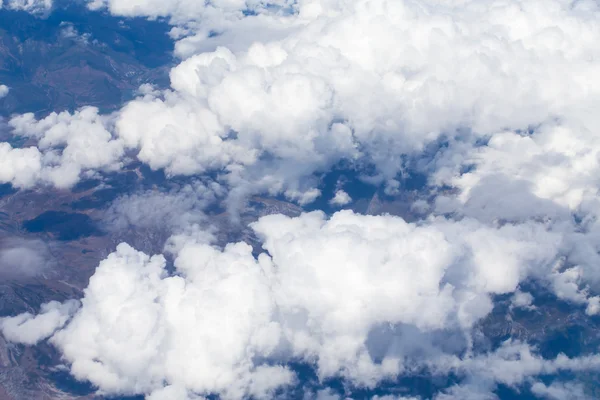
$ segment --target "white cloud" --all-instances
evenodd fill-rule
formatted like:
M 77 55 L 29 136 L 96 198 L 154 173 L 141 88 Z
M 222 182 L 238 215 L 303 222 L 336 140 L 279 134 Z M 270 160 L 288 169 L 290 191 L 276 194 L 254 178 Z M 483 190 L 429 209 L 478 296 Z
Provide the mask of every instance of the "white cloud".
M 64 325 L 78 308 L 79 302 L 75 300 L 70 300 L 63 303 L 52 301 L 41 306 L 40 313 L 35 316 L 29 313 L 24 313 L 14 317 L 6 317 L 0 319 L 0 328 L 4 336 L 8 341 L 32 345 L 50 336 L 58 329 Z
M 330 389 L 322 389 L 324 390 L 319 390 L 316 394 L 316 400 L 341 400 L 341 396 Z
M 0 99 L 6 96 L 9 92 L 9 88 L 5 85 L 0 84 Z
M 62 38 L 66 39 L 70 39 L 83 45 L 88 45 L 91 37 L 91 33 L 85 33 L 81 34 L 73 25 L 72 23 L 65 22 L 61 22 L 60 26 L 62 27 L 60 34 Z
M 396 396 L 391 395 L 379 396 L 376 395 L 371 398 L 371 400 L 420 400 L 420 398 L 416 397 Z
M 443 164 L 436 176 L 438 183 L 448 183 L 461 190 L 458 200 L 467 213 L 481 213 L 484 202 L 488 203 L 485 211 L 487 215 L 498 218 L 519 219 L 531 217 L 541 217 L 556 218 L 562 210 L 575 211 L 587 203 L 594 200 L 598 190 L 594 176 L 600 169 L 598 158 L 600 154 L 600 143 L 593 132 L 599 119 L 588 115 L 578 121 L 562 121 L 558 123 L 548 123 L 538 127 L 533 134 L 522 134 L 511 131 L 494 133 L 486 146 L 469 146 L 460 152 L 454 152 L 450 155 L 455 158 L 448 163 L 454 168 L 453 173 Z M 457 173 L 459 169 L 467 164 L 471 166 L 471 171 L 461 174 Z M 505 192 L 503 196 L 498 196 L 499 189 Z M 486 191 L 491 193 L 485 196 Z
M 130 17 L 142 16 L 154 19 L 161 17 L 170 18 L 172 24 L 184 24 L 197 21 L 217 23 L 222 24 L 229 20 L 239 20 L 242 16 L 241 11 L 251 9 L 256 12 L 267 11 L 267 4 L 272 6 L 290 4 L 290 1 L 277 0 L 266 2 L 255 0 L 216 0 L 209 2 L 200 2 L 192 0 L 171 0 L 167 1 L 149 0 L 138 0 L 134 2 L 121 0 L 89 0 L 88 8 L 95 10 L 105 8 L 114 15 Z
M 42 155 L 36 147 L 22 148 L 14 148 L 9 144 L 4 142 L 0 144 L 0 182 L 5 183 L 11 183 L 15 186 L 20 187 L 29 187 L 39 180 L 40 171 L 42 167 Z
M 222 180 L 244 195 L 252 192 L 287 193 L 293 198 L 304 199 L 300 194 L 314 189 L 314 182 L 305 182 L 313 172 L 325 171 L 341 159 L 376 164 L 378 176 L 393 189 L 396 175 L 403 169 L 403 154 L 417 154 L 442 135 L 459 136 L 469 129 L 476 139 L 506 129 L 524 128 L 561 120 L 579 130 L 596 108 L 600 88 L 595 82 L 598 71 L 596 38 L 600 32 L 595 2 L 583 1 L 574 6 L 561 0 L 528 2 L 488 0 L 482 3 L 424 0 L 417 3 L 380 0 L 332 1 L 299 1 L 287 10 L 252 1 L 220 1 L 207 4 L 184 0 L 161 1 L 145 0 L 137 2 L 112 0 L 92 2 L 93 7 L 107 7 L 113 14 L 131 16 L 172 17 L 172 23 L 193 35 L 178 42 L 192 53 L 171 71 L 172 91 L 148 93 L 124 107 L 116 116 L 116 127 L 108 127 L 113 136 L 138 152 L 138 157 L 154 168 L 164 168 L 169 174 L 193 174 L 218 170 Z M 539 185 L 535 192 L 569 205 L 578 202 L 581 180 L 556 177 L 561 183 Z M 594 145 L 582 133 L 580 147 L 592 144 L 590 154 L 579 162 L 580 169 L 593 162 Z M 530 179 L 542 179 L 546 173 L 532 169 Z M 240 11 L 250 8 L 259 14 L 245 16 Z M 518 150 L 536 153 L 525 142 Z M 452 176 L 446 179 L 464 188 L 467 181 L 454 182 Z M 105 149 L 112 162 L 118 153 Z M 210 29 L 222 34 L 208 39 Z M 83 168 L 101 168 L 109 162 Z M 572 190 L 559 187 L 566 182 Z
M 531 270 L 551 267 L 556 249 L 556 237 L 534 226 L 508 226 L 498 229 L 487 228 L 474 221 L 459 223 L 438 219 L 417 225 L 408 224 L 399 218 L 387 216 L 371 217 L 344 211 L 335 214 L 328 222 L 321 213 L 305 214 L 297 219 L 277 215 L 264 217 L 252 226 L 264 240 L 264 247 L 271 256 L 275 265 L 274 278 L 279 284 L 272 289 L 280 311 L 285 315 L 287 309 L 292 326 L 283 328 L 295 354 L 313 355 L 317 357 L 321 377 L 342 373 L 367 385 L 387 374 L 399 373 L 405 353 L 395 354 L 378 366 L 370 361 L 366 337 L 379 324 L 409 324 L 423 331 L 442 329 L 468 329 L 492 309 L 489 294 L 512 292 Z M 305 327 L 298 328 L 298 320 L 304 320 Z
M 511 306 L 517 308 L 532 309 L 536 306 L 532 306 L 533 300 L 533 296 L 527 292 L 518 291 L 516 291 L 511 300 Z
M 38 121 L 31 113 L 14 117 L 8 122 L 14 128 L 14 134 L 37 140 L 37 146 L 26 149 L 13 149 L 6 143 L 0 143 L 0 151 L 5 153 L 6 172 L 0 174 L 0 182 L 11 182 L 14 186 L 27 188 L 40 183 L 48 183 L 60 188 L 69 188 L 79 181 L 82 172 L 90 170 L 118 170 L 121 165 L 121 160 L 124 155 L 124 146 L 122 141 L 113 139 L 111 133 L 106 129 L 107 117 L 99 116 L 96 107 L 86 107 L 72 114 L 67 112 L 53 113 Z
M 337 190 L 334 196 L 330 201 L 330 204 L 338 206 L 343 206 L 351 202 L 352 200 L 348 193 L 342 190 Z
M 218 197 L 222 195 L 223 190 L 217 183 L 211 182 L 207 184 L 197 181 L 170 192 L 150 191 L 122 196 L 113 201 L 103 216 L 102 222 L 110 231 L 125 231 L 129 229 L 147 229 L 155 231 L 167 228 L 180 230 L 205 221 L 204 209 L 210 204 L 214 203 Z
M 324 389 L 318 391 L 316 395 L 316 400 L 352 400 L 352 397 L 343 397 L 335 392 L 331 389 Z M 371 396 L 371 400 L 420 400 L 420 398 L 414 397 L 396 396 L 392 395 L 388 395 L 380 396 L 376 395 L 372 397 Z M 305 395 L 305 399 L 310 398 L 306 395 Z
M 481 384 L 472 384 L 454 385 L 442 393 L 438 393 L 434 398 L 436 400 L 497 400 L 498 398 L 488 385 L 479 383 Z
M 240 242 L 218 249 L 195 237 L 180 237 L 174 247 L 177 275 L 167 275 L 163 256 L 150 257 L 124 244 L 99 265 L 72 320 L 50 339 L 62 352 L 75 378 L 88 380 L 107 393 L 143 393 L 158 396 L 163 390 L 201 394 L 219 393 L 229 399 L 247 395 L 266 395 L 273 389 L 293 382 L 294 374 L 278 364 L 294 359 L 314 363 L 321 378 L 342 376 L 357 384 L 371 386 L 384 378 L 398 375 L 407 366 L 445 353 L 428 338 L 439 332 L 451 338 L 450 332 L 463 332 L 468 338 L 471 326 L 491 311 L 490 294 L 512 292 L 533 268 L 552 267 L 557 237 L 533 225 L 488 228 L 474 221 L 458 223 L 439 218 L 413 225 L 393 216 L 363 216 L 344 210 L 327 219 L 320 211 L 291 218 L 276 214 L 262 218 L 252 227 L 264 241 L 265 253 L 255 258 L 249 245 Z M 392 331 L 381 330 L 382 325 L 394 327 Z M 458 350 L 469 345 L 463 341 Z M 173 388 L 162 389 L 165 383 Z
M 303 162 L 306 175 L 341 158 L 355 158 L 357 145 L 368 161 L 376 164 L 385 179 L 391 180 L 401 168 L 399 155 L 417 151 L 443 133 L 453 135 L 456 128 L 468 127 L 478 136 L 506 127 L 521 128 L 549 121 L 557 117 L 568 117 L 578 123 L 596 108 L 591 106 L 582 112 L 577 111 L 581 103 L 598 101 L 599 87 L 594 84 L 599 67 L 587 57 L 598 52 L 595 40 L 600 27 L 596 19 L 584 18 L 585 13 L 562 2 L 499 3 L 489 0 L 484 7 L 469 3 L 450 4 L 424 1 L 421 6 L 406 2 L 356 1 L 348 3 L 305 1 L 295 5 L 295 13 L 285 17 L 262 16 L 247 18 L 241 25 L 253 19 L 278 19 L 292 29 L 270 41 L 259 31 L 258 41 L 232 52 L 222 48 L 190 57 L 172 71 L 172 86 L 178 92 L 186 93 L 205 103 L 223 124 L 234 129 L 242 143 L 260 143 L 259 147 L 279 157 Z M 185 9 L 191 19 L 198 15 L 185 1 L 169 2 L 173 15 Z M 328 129 L 330 122 L 344 121 L 339 133 Z M 146 2 L 136 12 L 152 16 Z M 207 51 L 211 42 L 220 43 L 218 38 L 205 41 L 200 49 Z M 228 44 L 228 30 L 235 32 L 236 26 L 227 26 L 223 35 Z M 283 178 L 288 181 L 300 178 L 288 172 Z M 597 13 L 597 8 L 587 3 L 592 9 L 585 12 Z M 111 0 L 111 6 L 124 3 Z M 348 129 L 350 134 L 339 134 Z
M 588 299 L 588 303 L 586 309 L 586 314 L 591 315 L 596 315 L 600 313 L 600 296 L 593 296 Z
M 550 385 L 546 385 L 541 382 L 537 382 L 532 385 L 532 392 L 537 396 L 544 399 L 555 400 L 569 399 L 578 400 L 583 400 L 592 399 L 587 395 L 585 393 L 584 388 L 579 384 L 554 382 Z
M 53 0 L 4 0 L 4 2 L 0 1 L 0 6 L 3 6 L 8 9 L 13 10 L 17 10 L 26 11 L 35 14 L 44 14 L 48 12 L 52 9 Z
M 596 115 L 588 111 L 587 104 L 583 103 L 569 118 L 540 125 L 531 133 L 504 131 L 492 134 L 486 146 L 468 142 L 456 142 L 450 145 L 449 150 L 435 161 L 436 172 L 430 182 L 437 186 L 446 185 L 456 189 L 442 194 L 435 199 L 436 213 L 452 213 L 476 218 L 486 222 L 536 220 L 545 223 L 552 230 L 564 236 L 562 252 L 566 258 L 546 277 L 558 296 L 579 303 L 589 302 L 589 313 L 595 309 L 593 296 L 600 288 L 600 272 L 597 267 L 600 225 L 598 225 L 598 186 L 596 177 L 600 172 L 600 145 L 594 132 L 600 121 Z
M 495 351 L 462 358 L 454 356 L 443 356 L 437 359 L 428 360 L 432 369 L 438 373 L 451 371 L 461 376 L 467 377 L 466 383 L 456 385 L 434 398 L 437 400 L 488 399 L 492 400 L 498 397 L 493 393 L 499 383 L 515 389 L 531 380 L 531 378 L 540 375 L 548 376 L 568 371 L 576 375 L 584 371 L 591 371 L 598 372 L 600 368 L 600 355 L 596 354 L 574 358 L 569 358 L 560 353 L 555 359 L 545 359 L 536 354 L 533 348 L 524 343 L 512 341 L 506 341 Z M 573 389 L 573 398 L 577 399 L 586 397 L 576 397 L 582 394 L 580 385 L 570 382 L 563 384 L 554 383 L 549 388 L 539 383 L 532 384 L 532 390 L 536 395 L 551 399 L 553 394 L 559 394 L 567 388 Z
M 194 395 L 184 388 L 179 386 L 167 386 L 163 388 L 155 391 L 151 395 L 146 396 L 146 400 L 204 400 L 204 397 L 196 396 Z
M 245 394 L 263 395 L 273 388 L 290 382 L 291 373 L 281 366 L 253 365 L 253 357 L 271 354 L 278 339 L 279 329 L 270 319 L 274 307 L 261 263 L 252 258 L 250 246 L 244 244 L 230 245 L 222 253 L 212 247 L 200 244 L 190 245 L 179 254 L 176 265 L 183 276 L 166 277 L 165 261 L 162 256 L 149 257 L 123 244 L 98 267 L 85 292 L 81 309 L 66 328 L 54 335 L 52 342 L 61 349 L 66 360 L 72 364 L 71 371 L 76 378 L 89 380 L 107 393 L 150 393 L 162 389 L 164 381 L 173 386 L 201 393 L 220 392 L 227 398 L 239 398 Z
M 37 240 L 24 240 L 13 238 L 0 242 L 0 276 L 7 278 L 29 278 L 38 276 L 48 271 L 52 264 L 49 246 L 41 241 Z
M 18 149 L 0 143 L 0 180 L 22 188 L 44 183 L 69 188 L 88 170 L 118 170 L 125 155 L 131 153 L 154 169 L 164 169 L 168 176 L 212 173 L 229 194 L 230 206 L 252 193 L 281 194 L 304 205 L 320 196 L 314 173 L 325 172 L 342 160 L 375 167 L 371 181 L 385 184 L 386 195 L 398 195 L 401 186 L 396 175 L 405 171 L 406 155 L 419 157 L 427 146 L 442 138 L 449 143 L 430 163 L 433 216 L 414 225 L 393 217 L 369 217 L 341 212 L 327 220 L 319 213 L 293 218 L 274 216 L 261 219 L 253 227 L 264 240 L 265 253 L 256 260 L 247 244 L 233 244 L 221 250 L 183 236 L 176 247 L 178 276 L 166 276 L 162 257 L 151 258 L 123 245 L 97 268 L 76 318 L 53 338 L 79 378 L 88 379 L 107 392 L 149 393 L 156 398 L 216 392 L 232 397 L 248 394 L 264 395 L 278 385 L 291 382 L 292 373 L 265 361 L 299 359 L 316 363 L 320 377 L 340 375 L 367 386 L 399 373 L 417 349 L 430 356 L 443 352 L 425 339 L 439 330 L 465 334 L 462 350 L 469 347 L 469 329 L 492 309 L 491 295 L 513 293 L 525 278 L 544 279 L 559 297 L 586 305 L 588 314 L 598 313 L 600 231 L 598 193 L 600 146 L 597 135 L 600 88 L 599 10 L 596 2 L 489 0 L 478 2 L 357 0 L 353 1 L 301 0 L 284 10 L 253 1 L 216 1 L 96 0 L 90 6 L 126 16 L 169 17 L 181 36 L 175 48 L 182 61 L 171 72 L 171 89 L 160 91 L 144 85 L 140 96 L 112 115 L 102 116 L 93 107 L 36 120 L 30 113 L 10 120 L 15 133 L 37 141 L 37 147 Z M 541 360 L 525 345 L 507 345 L 492 355 L 446 359 L 444 367 L 508 384 L 522 383 L 526 376 L 558 370 L 560 362 L 576 369 L 575 362 Z M 151 217 L 179 225 L 202 216 L 195 207 L 196 189 L 189 197 L 138 195 L 120 199 L 108 213 L 135 226 L 152 226 Z M 379 349 L 380 363 L 373 362 L 374 346 L 368 335 L 383 334 L 386 323 L 414 340 Z M 490 395 L 490 385 L 476 386 L 459 385 L 438 397 L 443 398 Z M 530 306 L 532 298 L 518 291 L 513 298 L 513 306 Z M 430 210 L 422 198 L 414 209 Z M 259 15 L 244 17 L 244 9 L 254 9 Z M 435 216 L 452 214 L 455 220 Z
M 253 162 L 255 157 L 251 148 L 247 150 L 234 141 L 224 140 L 228 133 L 218 121 L 216 116 L 204 106 L 192 99 L 183 98 L 177 93 L 167 93 L 164 99 L 158 98 L 151 93 L 126 105 L 120 113 L 116 123 L 116 132 L 128 148 L 139 148 L 138 158 L 154 169 L 164 168 L 168 174 L 182 175 L 191 175 L 201 173 L 211 169 L 220 169 L 236 163 L 244 164 Z
M 89 2 L 89 7 L 93 9 L 98 9 L 106 6 L 112 14 L 131 17 L 136 16 L 147 16 L 152 18 L 163 17 L 168 17 L 180 12 L 188 18 L 193 18 L 201 14 L 207 8 L 207 4 L 189 0 L 171 1 L 166 1 L 144 0 L 133 2 L 106 0 L 94 0 Z

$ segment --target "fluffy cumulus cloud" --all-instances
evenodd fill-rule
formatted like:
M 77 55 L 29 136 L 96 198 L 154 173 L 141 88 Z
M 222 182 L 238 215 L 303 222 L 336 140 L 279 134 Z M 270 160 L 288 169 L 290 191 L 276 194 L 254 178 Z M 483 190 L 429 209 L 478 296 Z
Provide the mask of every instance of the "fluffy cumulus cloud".
M 138 158 L 154 169 L 165 169 L 167 173 L 174 175 L 186 175 L 197 174 L 208 170 L 224 168 L 231 164 L 240 164 L 251 163 L 256 159 L 252 151 L 248 152 L 234 140 L 227 140 L 228 133 L 212 112 L 199 103 L 182 99 L 181 94 L 167 92 L 164 98 L 158 98 L 157 93 L 145 87 L 147 94 L 128 104 L 122 109 L 116 122 L 116 132 L 127 147 L 139 149 Z
M 534 297 L 529 293 L 520 291 L 516 291 L 511 300 L 511 305 L 517 308 L 532 309 L 536 307 L 532 305 Z
M 511 308 L 534 309 L 535 293 L 520 291 L 522 281 L 534 280 L 593 315 L 600 313 L 600 216 L 598 212 L 600 71 L 600 8 L 594 0 L 487 0 L 477 1 L 303 0 L 295 2 L 156 0 L 94 0 L 89 5 L 121 16 L 169 17 L 179 62 L 171 71 L 169 89 L 141 86 L 138 97 L 108 116 L 91 107 L 36 118 L 32 113 L 10 118 L 11 133 L 28 139 L 26 148 L 0 142 L 0 181 L 26 188 L 41 184 L 65 188 L 98 171 L 117 171 L 132 156 L 169 177 L 201 175 L 207 180 L 189 185 L 178 192 L 150 192 L 120 197 L 107 211 L 107 224 L 117 229 L 167 227 L 181 230 L 166 246 L 174 258 L 175 273 L 170 273 L 164 256 L 149 256 L 123 243 L 96 269 L 78 309 L 51 303 L 37 317 L 27 314 L 2 320 L 2 330 L 8 339 L 32 344 L 47 336 L 62 353 L 76 378 L 90 381 L 106 394 L 146 394 L 149 399 L 190 398 L 215 392 L 225 398 L 268 397 L 297 381 L 289 361 L 313 365 L 320 380 L 340 376 L 355 385 L 373 387 L 383 380 L 424 368 L 433 374 L 452 374 L 466 379 L 436 395 L 438 399 L 493 399 L 496 385 L 528 385 L 533 394 L 548 398 L 583 394 L 581 387 L 567 383 L 535 382 L 534 376 L 599 369 L 599 356 L 542 358 L 526 343 L 508 341 L 492 352 L 476 352 L 474 326 L 491 312 L 495 295 L 506 295 Z M 209 233 L 187 228 L 204 220 L 203 207 L 225 195 L 232 207 L 252 193 L 280 194 L 303 205 L 320 197 L 318 176 L 341 164 L 356 169 L 363 180 L 382 186 L 389 197 L 401 192 L 400 177 L 413 167 L 428 178 L 411 209 L 424 211 L 414 224 L 393 216 L 366 216 L 343 210 L 328 218 L 318 211 L 292 218 L 277 214 L 262 218 L 251 226 L 263 247 L 261 252 L 242 242 L 216 248 Z M 354 200 L 339 186 L 329 204 L 340 207 Z M 314 396 L 336 398 L 339 394 L 325 389 Z
M 335 193 L 334 197 L 330 200 L 330 204 L 334 205 L 335 206 L 343 206 L 349 204 L 352 200 L 352 199 L 348 193 L 343 190 L 337 190 Z
M 8 182 L 17 187 L 28 187 L 37 182 L 42 166 L 42 156 L 40 152 L 36 147 L 22 148 L 14 148 L 9 144 L 4 142 L 0 144 L 0 181 L 4 183 Z
M 383 379 L 392 378 L 418 365 L 427 366 L 431 359 L 440 359 L 430 369 L 435 370 L 477 371 L 480 367 L 453 355 L 469 349 L 471 327 L 492 310 L 491 295 L 511 292 L 533 271 L 553 267 L 557 236 L 530 224 L 490 228 L 473 221 L 465 224 L 437 218 L 414 225 L 392 216 L 366 216 L 343 210 L 328 219 L 318 211 L 293 218 L 275 215 L 263 217 L 252 227 L 263 242 L 264 252 L 256 256 L 248 244 L 234 242 L 221 249 L 206 243 L 205 237 L 181 236 L 169 249 L 175 253 L 176 274 L 167 273 L 163 255 L 151 257 L 124 244 L 100 264 L 85 291 L 81 307 L 66 326 L 50 339 L 61 351 L 75 378 L 89 380 L 105 393 L 144 393 L 160 399 L 164 392 L 205 394 L 218 393 L 227 398 L 270 396 L 277 389 L 296 382 L 294 373 L 285 366 L 291 359 L 313 364 L 320 378 L 341 376 L 358 385 L 374 386 Z M 32 319 L 27 314 L 12 319 Z M 524 375 L 540 374 L 539 368 Z
M 4 97 L 9 93 L 9 89 L 6 85 L 0 84 L 0 99 Z
M 596 135 L 597 117 L 582 110 L 577 112 L 584 115 L 578 119 L 573 118 L 545 123 L 537 127 L 531 132 L 504 131 L 491 133 L 485 146 L 457 144 L 450 153 L 453 160 L 442 160 L 434 179 L 437 184 L 448 184 L 460 190 L 458 196 L 452 199 L 438 198 L 438 205 L 443 210 L 451 208 L 483 218 L 505 218 L 510 220 L 538 217 L 557 218 L 573 212 L 591 212 L 597 196 L 598 186 L 595 176 L 599 168 L 598 159 L 600 147 Z M 468 172 L 459 173 L 466 165 L 470 166 Z M 503 196 L 498 196 L 498 190 L 506 191 Z
M 249 245 L 233 243 L 222 252 L 203 244 L 191 244 L 183 249 L 176 262 L 177 268 L 184 276 L 166 276 L 165 259 L 161 256 L 150 257 L 122 243 L 98 268 L 85 291 L 81 309 L 65 329 L 56 334 L 52 339 L 72 365 L 71 371 L 75 377 L 89 380 L 103 391 L 110 393 L 153 393 L 154 397 L 167 396 L 162 391 L 193 391 L 201 393 L 217 392 L 228 398 L 239 398 L 245 395 L 264 395 L 274 388 L 292 382 L 292 374 L 283 366 L 253 363 L 253 358 L 268 355 L 274 351 L 280 334 L 278 327 L 271 319 L 274 308 L 263 266 L 266 261 L 254 260 Z M 164 381 L 173 388 L 163 389 Z
M 476 140 L 504 129 L 515 130 L 562 121 L 569 128 L 576 127 L 583 146 L 589 150 L 585 129 L 598 97 L 595 37 L 600 33 L 597 3 L 585 0 L 574 5 L 566 1 L 500 2 L 496 1 L 447 3 L 443 1 L 400 2 L 383 0 L 337 1 L 301 1 L 288 6 L 284 3 L 239 2 L 147 1 L 135 2 L 114 0 L 93 2 L 94 7 L 107 7 L 114 14 L 173 17 L 172 23 L 189 34 L 177 43 L 187 49 L 186 59 L 171 71 L 171 90 L 157 92 L 150 90 L 117 113 L 115 126 L 107 127 L 115 139 L 138 151 L 138 157 L 154 168 L 163 168 L 171 174 L 196 174 L 209 170 L 221 172 L 223 179 L 241 192 L 256 191 L 283 192 L 298 200 L 299 194 L 315 188 L 304 180 L 314 172 L 325 170 L 341 159 L 356 160 L 376 166 L 376 176 L 393 186 L 395 176 L 402 171 L 404 154 L 419 154 L 425 145 L 443 136 L 461 136 L 468 129 Z M 572 204 L 577 199 L 555 184 L 535 192 Z M 82 168 L 101 168 L 112 163 L 107 159 Z M 591 152 L 588 164 L 580 160 L 578 170 L 582 172 L 593 163 Z M 543 170 L 537 169 L 527 179 L 542 179 Z M 519 151 L 535 155 L 536 149 L 523 145 Z M 106 148 L 107 157 L 112 161 L 118 154 Z M 545 140 L 531 146 L 557 146 Z M 581 181 L 555 177 L 576 186 Z M 578 152 L 573 145 L 563 151 Z M 462 187 L 468 183 L 452 182 Z
M 439 194 L 434 201 L 437 213 L 455 213 L 476 218 L 482 221 L 521 221 L 528 220 L 545 221 L 555 231 L 560 232 L 565 238 L 565 258 L 553 273 L 555 292 L 561 297 L 590 304 L 588 310 L 595 310 L 595 298 L 586 298 L 590 285 L 595 293 L 599 287 L 600 277 L 597 267 L 599 242 L 598 207 L 598 184 L 596 176 L 600 172 L 598 163 L 600 147 L 596 137 L 597 117 L 582 106 L 584 110 L 577 110 L 576 114 L 583 114 L 579 120 L 570 119 L 545 123 L 528 132 L 503 131 L 490 135 L 486 145 L 458 142 L 451 145 L 451 149 L 433 162 L 436 171 L 431 178 L 432 186 L 448 185 L 456 190 Z
M 6 165 L 0 180 L 5 182 L 9 182 L 18 187 L 30 187 L 39 183 L 51 184 L 59 188 L 71 187 L 78 182 L 83 173 L 96 170 L 119 170 L 124 151 L 124 147 L 121 141 L 113 138 L 105 126 L 107 117 L 100 116 L 96 108 L 86 107 L 72 114 L 67 112 L 53 113 L 40 120 L 36 120 L 33 114 L 25 114 L 14 117 L 9 122 L 15 135 L 36 140 L 37 146 L 25 148 L 12 148 L 8 143 L 0 143 L 0 152 L 4 153 L 3 161 Z
M 39 314 L 24 313 L 14 317 L 5 317 L 0 319 L 0 330 L 6 339 L 13 342 L 32 345 L 52 335 L 58 329 L 64 325 L 79 306 L 79 302 L 75 300 L 70 300 L 63 303 L 52 301 L 42 305 Z

